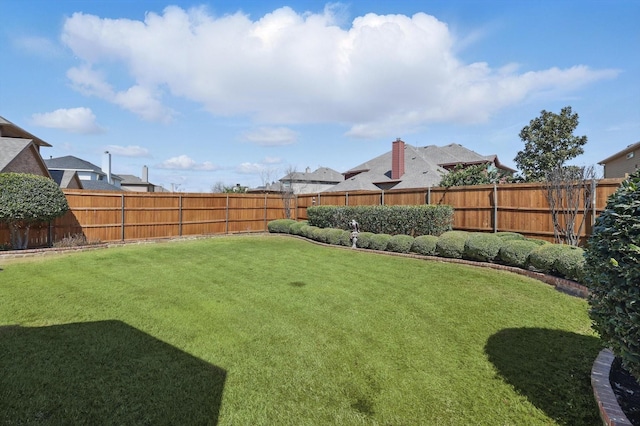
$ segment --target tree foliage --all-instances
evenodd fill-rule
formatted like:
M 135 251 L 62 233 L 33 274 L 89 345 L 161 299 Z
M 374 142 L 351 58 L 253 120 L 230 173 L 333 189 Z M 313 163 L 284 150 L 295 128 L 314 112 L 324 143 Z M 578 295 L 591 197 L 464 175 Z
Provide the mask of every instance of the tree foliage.
M 27 249 L 29 228 L 36 223 L 48 221 L 63 215 L 69 208 L 65 195 L 54 181 L 46 177 L 29 174 L 15 173 L 0 173 L 0 221 L 8 224 L 11 231 L 11 244 L 14 249 Z
M 640 172 L 636 172 L 624 181 L 618 191 L 609 198 L 605 211 L 598 217 L 585 252 L 585 279 L 590 291 L 589 302 L 591 306 L 590 313 L 594 326 L 607 346 L 611 347 L 616 356 L 620 357 L 627 370 L 634 375 L 636 379 L 640 379 Z
M 540 116 L 530 121 L 529 125 L 522 129 L 519 136 L 525 144 L 524 150 L 518 152 L 514 160 L 527 182 L 543 181 L 551 170 L 561 168 L 569 160 L 584 153 L 583 147 L 587 141 L 587 136 L 574 136 L 573 134 L 579 123 L 578 113 L 573 113 L 570 106 L 565 106 L 559 114 L 542 110 Z
M 439 185 L 443 187 L 448 187 L 478 185 L 509 182 L 513 179 L 508 172 L 490 166 L 490 164 L 478 164 L 465 167 L 463 164 L 457 164 L 451 171 L 442 177 Z

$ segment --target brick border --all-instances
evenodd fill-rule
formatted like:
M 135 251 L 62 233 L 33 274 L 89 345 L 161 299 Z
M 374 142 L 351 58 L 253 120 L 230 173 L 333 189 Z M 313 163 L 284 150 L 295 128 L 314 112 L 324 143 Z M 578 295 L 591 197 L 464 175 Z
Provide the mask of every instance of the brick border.
M 632 424 L 628 419 L 622 410 L 611 387 L 609 377 L 612 363 L 616 357 L 610 349 L 603 349 L 599 354 L 593 365 L 591 373 L 591 383 L 596 401 L 597 401 L 602 419 L 605 425 L 610 426 L 631 426 Z

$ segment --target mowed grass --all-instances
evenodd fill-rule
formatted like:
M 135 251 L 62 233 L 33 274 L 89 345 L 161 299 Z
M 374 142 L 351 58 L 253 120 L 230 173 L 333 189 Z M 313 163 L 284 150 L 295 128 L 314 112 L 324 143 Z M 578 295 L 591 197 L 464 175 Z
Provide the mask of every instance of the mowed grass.
M 590 385 L 589 372 L 601 345 L 590 329 L 586 301 L 560 293 L 548 285 L 507 272 L 319 246 L 299 239 L 276 236 L 241 236 L 132 246 L 0 264 L 0 424 L 156 424 L 287 425 L 493 425 L 600 424 Z

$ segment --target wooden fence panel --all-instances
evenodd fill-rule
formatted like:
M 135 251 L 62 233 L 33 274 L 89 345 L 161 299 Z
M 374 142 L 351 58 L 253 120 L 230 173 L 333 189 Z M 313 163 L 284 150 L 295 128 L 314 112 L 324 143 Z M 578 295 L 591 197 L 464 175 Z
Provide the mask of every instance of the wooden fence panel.
M 285 217 L 285 200 L 278 194 L 209 194 L 112 192 L 106 191 L 64 190 L 71 210 L 50 224 L 35 225 L 30 232 L 30 247 L 44 246 L 68 236 L 83 234 L 90 241 L 114 241 L 242 232 L 265 232 L 269 221 Z M 334 193 L 302 194 L 290 200 L 291 217 L 298 220 L 307 220 L 306 208 L 313 205 L 395 205 L 448 204 L 454 207 L 454 229 L 474 231 L 511 231 L 538 238 L 553 240 L 553 225 L 543 184 L 504 184 L 446 188 L 422 188 L 409 190 L 365 191 Z M 617 190 L 623 179 L 604 179 L 598 181 L 593 206 L 578 216 L 587 215 L 582 235 L 583 239 L 591 233 L 593 219 L 605 208 L 608 197 Z M 10 238 L 6 224 L 0 224 L 0 245 L 8 246 Z

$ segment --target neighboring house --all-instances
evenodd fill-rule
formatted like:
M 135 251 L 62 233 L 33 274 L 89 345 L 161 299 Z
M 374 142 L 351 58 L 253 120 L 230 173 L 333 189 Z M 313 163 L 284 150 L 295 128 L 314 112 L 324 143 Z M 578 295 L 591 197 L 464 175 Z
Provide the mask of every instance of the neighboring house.
M 604 178 L 624 178 L 626 175 L 631 174 L 637 170 L 640 163 L 640 142 L 636 142 L 636 143 L 629 145 L 621 151 L 599 162 L 598 164 L 603 166 L 604 170 Z
M 110 170 L 111 164 L 110 154 L 106 153 L 103 163 L 103 169 L 89 162 L 73 156 L 66 156 L 44 160 L 47 167 L 51 173 L 70 172 L 76 172 L 83 189 L 94 190 L 99 190 L 122 191 L 121 184 L 122 179 L 119 175 L 112 174 Z
M 40 154 L 40 147 L 50 147 L 51 145 L 23 129 L 11 122 L 0 116 L 0 172 L 5 172 L 28 173 L 52 178 Z
M 75 171 L 71 170 L 48 170 L 53 180 L 57 183 L 60 188 L 67 189 L 84 189 L 82 182 Z
M 161 186 L 152 184 L 148 180 L 148 167 L 144 165 L 142 172 L 142 178 L 134 175 L 122 174 L 118 175 L 123 179 L 120 184 L 121 188 L 129 191 L 140 192 L 169 192 Z
M 279 187 L 281 192 L 290 190 L 295 194 L 314 193 L 321 192 L 331 188 L 343 181 L 345 177 L 340 173 L 332 169 L 325 167 L 321 167 L 312 172 L 307 168 L 305 172 L 293 172 L 288 174 L 279 180 Z M 271 184 L 275 188 L 277 184 Z
M 351 169 L 344 173 L 344 181 L 326 190 L 328 192 L 342 191 L 404 189 L 437 186 L 443 176 L 458 165 L 467 166 L 483 164 L 512 173 L 516 171 L 501 164 L 496 155 L 483 156 L 458 144 L 452 144 L 441 147 L 433 145 L 422 147 L 415 147 L 407 144 L 398 138 L 392 145 L 392 150 Z

